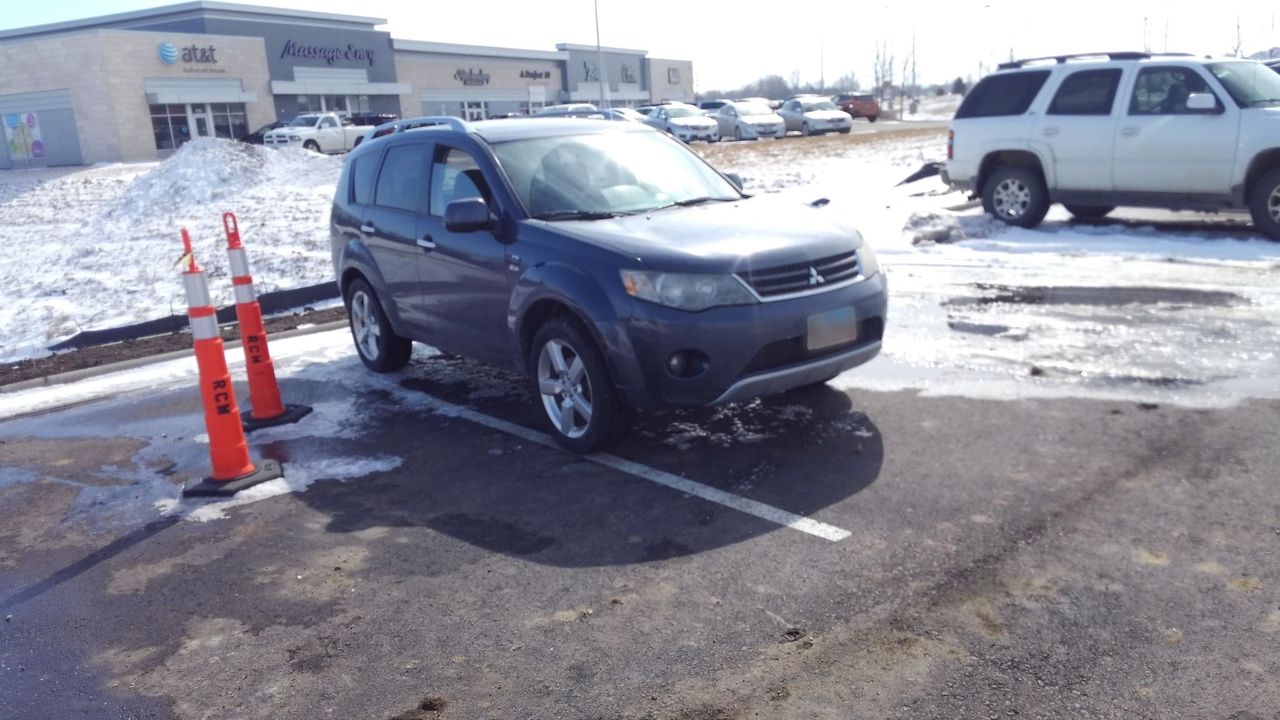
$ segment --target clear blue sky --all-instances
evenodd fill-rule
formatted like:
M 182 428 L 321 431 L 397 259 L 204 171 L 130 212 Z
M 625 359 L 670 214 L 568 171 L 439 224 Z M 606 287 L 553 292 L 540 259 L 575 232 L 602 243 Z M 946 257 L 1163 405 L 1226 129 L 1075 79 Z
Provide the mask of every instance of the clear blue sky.
M 1076 0 L 1066 5 L 1008 0 L 885 3 L 856 0 L 809 0 L 803 3 L 719 2 L 691 4 L 629 0 L 599 0 L 601 41 L 606 45 L 648 50 L 652 55 L 693 60 L 698 89 L 735 87 L 769 73 L 816 82 L 822 72 L 828 81 L 853 71 L 864 85 L 870 84 L 876 39 L 888 43 L 899 61 L 909 53 L 914 33 L 920 82 L 942 82 L 1009 58 L 1091 50 L 1149 49 L 1224 54 L 1236 48 L 1239 17 L 1241 45 L 1246 54 L 1280 45 L 1275 23 L 1280 3 L 1247 0 L 1218 6 L 1199 0 L 1123 3 L 1112 0 Z M 261 5 L 388 18 L 387 29 L 399 38 L 551 50 L 557 42 L 595 44 L 592 0 L 480 0 L 410 3 L 387 0 L 262 0 Z M 43 2 L 8 0 L 0 17 L 0 29 L 71 20 L 175 3 L 143 0 L 63 0 Z

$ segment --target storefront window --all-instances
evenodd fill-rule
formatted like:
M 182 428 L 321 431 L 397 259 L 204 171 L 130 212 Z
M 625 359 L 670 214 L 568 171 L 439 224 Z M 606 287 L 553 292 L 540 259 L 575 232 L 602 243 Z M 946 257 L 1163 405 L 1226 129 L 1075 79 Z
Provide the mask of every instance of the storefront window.
M 150 105 L 150 111 L 157 150 L 174 150 L 190 139 L 191 135 L 186 105 Z
M 463 104 L 463 115 L 465 120 L 470 121 L 476 121 L 485 119 L 486 115 L 486 103 L 482 101 L 468 101 Z
M 545 107 L 545 102 L 520 102 L 520 112 L 525 115 L 531 115 Z
M 216 137 L 234 139 L 249 133 L 245 104 L 240 103 L 233 103 L 221 104 L 215 103 L 210 106 L 213 122 Z

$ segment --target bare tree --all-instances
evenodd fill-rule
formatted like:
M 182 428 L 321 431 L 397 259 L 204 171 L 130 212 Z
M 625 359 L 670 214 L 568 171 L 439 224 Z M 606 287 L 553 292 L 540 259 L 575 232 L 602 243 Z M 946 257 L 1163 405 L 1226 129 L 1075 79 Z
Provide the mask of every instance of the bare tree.
M 884 41 L 877 41 L 875 49 L 875 90 L 878 101 L 884 101 L 886 95 L 890 95 L 894 85 L 895 71 L 895 61 L 892 51 Z
M 1237 12 L 1236 21 L 1236 39 L 1233 53 L 1231 54 L 1235 57 L 1241 57 L 1243 45 L 1239 14 Z

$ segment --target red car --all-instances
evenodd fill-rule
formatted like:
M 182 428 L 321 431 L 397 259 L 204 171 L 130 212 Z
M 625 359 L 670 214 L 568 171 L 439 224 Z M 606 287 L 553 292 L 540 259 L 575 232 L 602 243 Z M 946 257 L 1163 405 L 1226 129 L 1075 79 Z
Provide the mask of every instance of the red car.
M 872 123 L 876 122 L 880 114 L 880 107 L 874 96 L 869 94 L 840 94 L 832 98 L 838 108 L 846 112 L 853 118 L 865 117 Z

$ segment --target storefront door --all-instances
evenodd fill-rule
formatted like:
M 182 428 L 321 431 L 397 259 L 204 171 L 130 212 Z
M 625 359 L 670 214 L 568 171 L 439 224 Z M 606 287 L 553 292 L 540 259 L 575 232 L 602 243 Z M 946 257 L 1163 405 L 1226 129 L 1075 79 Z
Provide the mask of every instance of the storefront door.
M 196 105 L 188 105 L 188 112 L 193 130 L 193 137 L 213 137 L 213 129 L 207 104 L 198 104 Z

